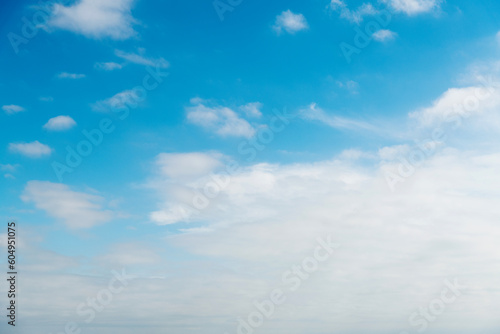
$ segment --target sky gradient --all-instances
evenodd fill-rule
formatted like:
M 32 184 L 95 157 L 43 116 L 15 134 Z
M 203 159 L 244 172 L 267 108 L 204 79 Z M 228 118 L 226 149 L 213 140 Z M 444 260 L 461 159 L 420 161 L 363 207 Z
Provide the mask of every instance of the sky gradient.
M 0 247 L 5 250 L 7 221 L 16 221 L 19 232 L 19 325 L 14 329 L 0 322 L 0 332 L 30 334 L 89 333 L 93 334 L 170 333 L 404 334 L 497 333 L 500 329 L 498 276 L 500 154 L 498 150 L 500 122 L 500 5 L 497 1 L 383 0 L 351 0 L 273 1 L 221 0 L 211 1 L 82 0 L 1 2 L 0 8 L 0 217 L 6 227 L 0 231 Z M 6 267 L 6 256 L 0 256 L 0 266 Z M 0 306 L 5 309 L 7 298 L 1 297 Z

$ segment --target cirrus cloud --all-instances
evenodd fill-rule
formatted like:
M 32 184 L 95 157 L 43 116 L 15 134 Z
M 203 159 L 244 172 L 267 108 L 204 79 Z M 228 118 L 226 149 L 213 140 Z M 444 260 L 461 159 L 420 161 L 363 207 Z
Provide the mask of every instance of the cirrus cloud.
M 95 195 L 71 190 L 67 185 L 43 181 L 29 181 L 26 186 L 22 195 L 21 199 L 26 202 L 33 202 L 37 208 L 43 210 L 51 216 L 61 220 L 67 226 L 71 228 L 88 228 L 111 220 L 112 216 L 111 211 L 105 210 L 102 207 L 103 198 L 99 196 Z
M 21 112 L 25 111 L 25 108 L 22 107 L 17 105 L 4 105 L 3 107 L 2 105 L 2 110 L 4 110 L 6 114 L 10 115 Z

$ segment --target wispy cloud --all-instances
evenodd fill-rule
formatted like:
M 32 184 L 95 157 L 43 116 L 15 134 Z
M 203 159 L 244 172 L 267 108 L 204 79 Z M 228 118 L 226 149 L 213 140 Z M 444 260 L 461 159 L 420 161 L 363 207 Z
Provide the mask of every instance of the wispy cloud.
M 249 103 L 245 105 L 239 107 L 239 109 L 243 111 L 246 115 L 248 117 L 255 118 L 259 118 L 262 116 L 262 112 L 260 111 L 262 107 L 262 103 L 258 102 L 252 102 L 254 103 Z
M 40 101 L 45 102 L 52 102 L 54 100 L 53 97 L 49 96 L 43 96 L 39 98 Z
M 283 30 L 290 34 L 294 34 L 299 31 L 304 30 L 308 28 L 308 24 L 303 14 L 295 14 L 290 10 L 286 10 L 277 16 L 273 28 L 279 36 Z
M 331 10 L 340 11 L 340 17 L 346 19 L 351 22 L 360 24 L 359 23 L 363 21 L 364 17 L 376 15 L 378 12 L 373 6 L 372 4 L 368 3 L 364 3 L 355 10 L 350 10 L 347 5 L 343 0 L 331 0 L 330 5 Z
M 61 79 L 81 79 L 86 77 L 86 75 L 84 74 L 70 73 L 66 72 L 62 72 L 58 74 L 57 77 Z
M 316 103 L 313 103 L 306 108 L 300 110 L 300 114 L 302 118 L 307 120 L 314 121 L 318 121 L 324 124 L 337 129 L 358 129 L 369 130 L 373 131 L 377 129 L 372 125 L 361 121 L 353 120 L 346 118 L 338 116 L 328 114 L 322 109 L 317 106 Z
M 342 88 L 346 89 L 350 93 L 355 95 L 359 93 L 359 83 L 353 80 L 348 80 L 346 81 L 336 81 L 337 85 L 341 88 Z
M 52 15 L 48 22 L 49 27 L 57 28 L 74 32 L 83 35 L 87 37 L 99 39 L 104 38 L 109 38 L 117 40 L 122 40 L 130 38 L 136 34 L 133 28 L 135 21 L 131 14 L 132 0 L 81 0 L 69 6 L 65 6 L 61 4 L 55 4 L 53 7 Z
M 33 202 L 37 208 L 45 211 L 51 216 L 59 219 L 67 226 L 71 228 L 88 228 L 111 220 L 112 216 L 111 211 L 102 209 L 103 198 L 99 196 L 71 190 L 67 185 L 43 181 L 30 181 L 27 184 L 21 197 L 24 202 Z
M 75 126 L 76 126 L 76 121 L 75 123 L 74 119 L 69 116 L 62 115 L 49 119 L 48 122 L 42 127 L 48 130 L 55 131 L 62 131 L 67 130 Z
M 170 63 L 163 58 L 149 58 L 144 56 L 143 53 L 146 51 L 143 49 L 139 49 L 140 53 L 129 53 L 119 50 L 115 50 L 115 55 L 132 63 L 155 67 L 168 68 Z
M 209 107 L 199 102 L 196 105 L 186 108 L 187 116 L 187 120 L 191 123 L 197 125 L 215 133 L 220 136 L 225 137 L 231 136 L 234 137 L 242 137 L 251 138 L 255 133 L 255 129 L 244 119 L 239 116 L 236 112 L 229 108 L 221 106 Z
M 109 112 L 122 107 L 126 105 L 136 105 L 139 98 L 135 90 L 124 90 L 107 99 L 99 101 L 95 103 L 91 106 L 94 111 L 103 112 Z
M 2 171 L 15 172 L 19 166 L 20 165 L 4 164 L 0 164 L 0 170 Z
M 100 63 L 96 63 L 94 67 L 97 69 L 106 71 L 110 71 L 120 69 L 124 66 L 120 64 L 113 62 L 98 62 Z
M 25 108 L 22 107 L 17 105 L 5 105 L 1 107 L 3 108 L 2 109 L 6 114 L 10 115 L 21 112 L 25 111 Z
M 16 153 L 32 158 L 39 158 L 50 155 L 52 153 L 52 149 L 47 145 L 43 144 L 38 141 L 35 141 L 27 143 L 9 143 L 9 150 L 14 153 Z

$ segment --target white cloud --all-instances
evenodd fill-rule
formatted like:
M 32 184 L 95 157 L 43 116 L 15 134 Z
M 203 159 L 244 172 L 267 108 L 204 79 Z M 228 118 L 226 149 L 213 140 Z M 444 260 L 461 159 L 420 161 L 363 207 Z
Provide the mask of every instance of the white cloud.
M 390 30 L 385 29 L 381 29 L 372 34 L 372 37 L 376 40 L 380 42 L 385 42 L 391 40 L 393 40 L 397 35 L 396 33 Z
M 231 136 L 234 137 L 242 137 L 251 138 L 255 133 L 255 129 L 244 119 L 239 117 L 238 114 L 229 108 L 220 106 L 212 107 L 208 107 L 200 102 L 193 106 L 186 108 L 187 114 L 187 119 L 189 122 L 202 127 L 223 137 Z
M 160 188 L 166 203 L 161 210 L 150 213 L 150 220 L 161 225 L 174 224 L 186 218 L 186 214 L 181 207 L 170 202 L 173 198 L 176 199 L 182 198 L 187 199 L 189 196 L 189 189 L 183 184 L 202 179 L 220 169 L 223 165 L 224 155 L 214 152 L 208 153 L 195 152 L 191 153 L 162 153 L 157 156 L 155 163 L 156 176 L 147 186 L 158 191 Z
M 396 11 L 403 12 L 409 15 L 414 15 L 423 13 L 428 12 L 439 9 L 442 2 L 442 0 L 382 0 L 388 4 Z
M 54 4 L 52 15 L 47 24 L 51 27 L 58 28 L 76 33 L 81 34 L 87 37 L 99 39 L 105 37 L 117 40 L 123 40 L 134 36 L 136 33 L 133 28 L 135 21 L 131 14 L 131 7 L 134 0 L 81 0 L 69 6 L 65 6 L 60 4 Z
M 137 105 L 138 101 L 142 99 L 137 93 L 137 91 L 133 90 L 125 90 L 107 99 L 103 100 L 97 102 L 92 105 L 92 109 L 95 111 L 104 112 L 109 112 L 122 107 L 126 105 Z
M 162 175 L 172 179 L 181 179 L 199 177 L 208 174 L 221 165 L 220 159 L 221 155 L 213 153 L 160 153 L 156 159 L 156 165 Z
M 0 164 L 0 170 L 4 171 L 15 172 L 19 166 L 20 165 L 4 164 Z
M 81 79 L 86 77 L 85 74 L 80 74 L 64 72 L 62 72 L 58 74 L 58 78 L 63 79 Z
M 76 126 L 76 122 L 70 116 L 66 116 L 62 115 L 60 116 L 54 117 L 48 120 L 48 122 L 42 127 L 48 130 L 55 131 L 62 131 L 67 130 L 75 126 Z
M 9 143 L 9 149 L 11 152 L 18 153 L 31 158 L 38 158 L 50 155 L 53 150 L 48 146 L 39 142 L 40 141 L 36 141 L 28 143 Z
M 364 3 L 355 10 L 354 11 L 350 10 L 344 1 L 340 0 L 331 0 L 330 7 L 331 9 L 336 10 L 340 12 L 340 17 L 348 20 L 355 23 L 359 23 L 363 21 L 364 17 L 376 15 L 378 12 L 373 6 L 372 4 L 368 3 Z
M 163 58 L 148 58 L 143 55 L 145 51 L 144 49 L 139 49 L 141 54 L 131 53 L 127 53 L 123 51 L 119 50 L 115 50 L 115 55 L 132 63 L 154 67 L 167 68 L 171 65 Z
M 10 115 L 13 114 L 25 111 L 26 110 L 22 107 L 17 105 L 5 105 L 1 107 L 5 112 L 5 113 Z
M 60 220 L 68 227 L 77 229 L 82 228 L 88 228 L 109 221 L 112 217 L 112 213 L 102 208 L 103 197 L 71 190 L 67 185 L 43 181 L 30 181 L 27 184 L 21 197 L 24 202 L 33 202 L 38 209 L 44 210 L 47 214 Z
M 102 70 L 109 71 L 120 69 L 124 66 L 120 64 L 113 62 L 100 62 L 95 64 L 95 68 Z
M 464 118 L 481 114 L 495 114 L 500 106 L 500 97 L 499 88 L 492 84 L 485 86 L 472 86 L 461 88 L 450 88 L 437 99 L 433 102 L 431 106 L 410 113 L 410 117 L 417 120 L 420 125 L 425 126 L 435 126 L 444 123 L 454 123 L 457 117 Z
M 282 33 L 282 29 L 289 33 L 293 34 L 297 32 L 308 28 L 308 24 L 303 14 L 295 14 L 289 10 L 283 12 L 276 17 L 275 25 L 273 27 L 275 31 L 276 31 L 278 35 Z
M 262 112 L 260 111 L 262 107 L 262 103 L 258 102 L 252 102 L 254 103 L 249 103 L 240 107 L 241 110 L 244 111 L 247 117 L 255 118 L 259 118 L 262 116 Z
M 313 103 L 306 108 L 305 108 L 300 111 L 301 117 L 307 120 L 314 121 L 319 121 L 331 127 L 339 129 L 359 129 L 375 131 L 375 128 L 373 125 L 360 121 L 353 120 L 346 118 L 327 114 L 325 111 L 317 106 L 316 103 Z
M 39 100 L 43 102 L 53 102 L 54 98 L 53 100 L 53 97 L 49 96 L 42 96 L 44 97 L 40 97 Z
M 353 161 L 353 152 L 344 152 L 333 159 L 312 163 L 276 164 L 255 164 L 243 167 L 231 175 L 230 179 L 209 202 L 207 208 L 187 217 L 181 208 L 192 206 L 192 198 L 176 190 L 182 186 L 191 191 L 191 196 L 203 193 L 208 180 L 204 175 L 175 184 L 159 183 L 156 189 L 162 197 L 168 191 L 168 197 L 155 213 L 158 224 L 192 222 L 201 233 L 189 233 L 191 225 L 178 226 L 179 231 L 185 233 L 169 237 L 166 242 L 193 254 L 212 259 L 214 263 L 236 262 L 252 272 L 264 286 L 249 294 L 242 302 L 233 304 L 235 308 L 249 306 L 278 284 L 283 272 L 309 254 L 316 237 L 331 234 L 341 246 L 338 252 L 302 285 L 275 317 L 281 323 L 290 323 L 290 327 L 300 333 L 313 323 L 321 324 L 309 330 L 320 332 L 332 326 L 341 332 L 347 329 L 364 332 L 358 317 L 368 318 L 373 329 L 408 328 L 407 319 L 425 300 L 433 300 L 444 278 L 458 279 L 462 285 L 474 288 L 453 305 L 454 311 L 439 320 L 450 327 L 468 325 L 461 317 L 474 315 L 486 322 L 497 321 L 494 315 L 483 317 L 481 312 L 491 306 L 482 306 L 485 293 L 500 306 L 496 280 L 500 269 L 496 269 L 494 275 L 485 275 L 497 261 L 496 257 L 500 233 L 497 218 L 500 214 L 496 201 L 500 179 L 497 167 L 500 162 L 500 156 L 494 147 L 491 152 L 461 152 L 455 149 L 446 149 L 429 158 L 410 179 L 406 179 L 395 194 L 390 191 L 385 179 L 385 170 L 394 166 L 377 158 L 370 163 Z M 403 146 L 384 148 L 379 152 L 384 161 L 409 151 Z M 250 311 L 234 310 L 235 318 Z M 210 170 L 217 176 L 225 178 L 222 172 Z

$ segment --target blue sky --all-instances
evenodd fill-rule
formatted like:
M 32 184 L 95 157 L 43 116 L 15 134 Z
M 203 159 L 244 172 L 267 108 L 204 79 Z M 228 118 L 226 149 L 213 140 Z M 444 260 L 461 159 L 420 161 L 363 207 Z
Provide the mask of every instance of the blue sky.
M 414 310 L 433 301 L 446 279 L 463 281 L 472 288 L 425 329 L 430 333 L 498 331 L 500 325 L 492 313 L 500 300 L 495 285 L 495 236 L 499 236 L 496 181 L 500 96 L 498 92 L 500 37 L 498 2 L 420 0 L 206 1 L 82 0 L 2 3 L 0 62 L 0 188 L 0 218 L 18 222 L 27 283 L 70 282 L 56 289 L 53 306 L 45 308 L 47 292 L 39 293 L 28 283 L 20 302 L 32 300 L 19 333 L 60 332 L 67 321 L 75 321 L 91 333 L 133 333 L 130 328 L 150 326 L 149 333 L 237 332 L 238 317 L 246 318 L 254 302 L 273 289 L 286 268 L 310 254 L 317 238 L 332 234 L 341 247 L 337 258 L 328 261 L 258 332 L 317 333 L 416 332 L 419 326 L 408 321 Z M 112 271 L 124 268 L 141 278 L 148 289 L 132 284 L 88 325 L 74 310 L 79 303 L 100 290 Z M 359 31 L 367 32 L 365 46 L 356 45 Z M 68 163 L 68 149 L 77 153 L 75 165 Z M 342 50 L 347 45 L 358 50 L 347 56 Z

